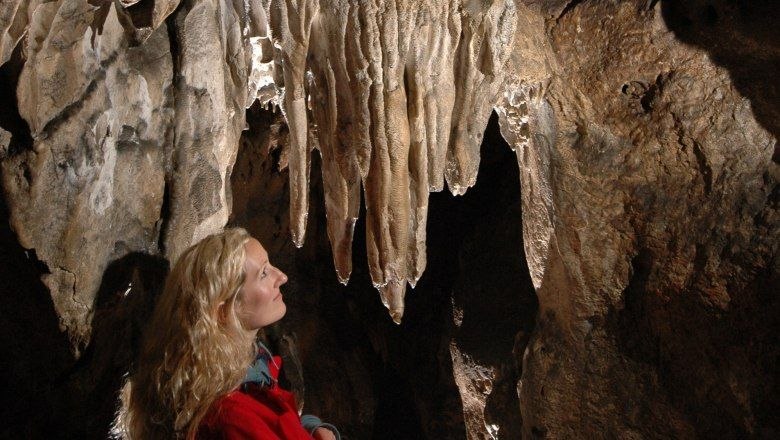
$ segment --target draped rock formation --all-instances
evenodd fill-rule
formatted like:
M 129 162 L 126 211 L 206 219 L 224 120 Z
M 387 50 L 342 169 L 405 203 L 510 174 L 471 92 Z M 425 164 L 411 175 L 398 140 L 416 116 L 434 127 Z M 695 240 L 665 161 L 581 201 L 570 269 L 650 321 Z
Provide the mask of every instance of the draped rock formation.
M 45 2 L 4 2 L 4 19 L 11 10 L 11 27 L 3 36 L 3 58 L 9 58 L 5 42 L 17 37 L 19 23 L 27 23 L 19 53 L 25 62 L 16 86 L 19 112 L 30 128 L 31 144 L 18 147 L 3 164 L 4 187 L 10 196 L 11 223 L 23 247 L 34 250 L 36 257 L 49 268 L 44 277 L 62 323 L 77 350 L 88 339 L 94 300 L 107 263 L 131 252 L 162 253 L 172 260 L 193 242 L 225 225 L 229 212 L 229 175 L 244 122 L 247 80 L 251 59 L 250 31 L 244 6 L 222 1 L 89 2 L 85 0 L 62 0 Z M 162 24 L 164 19 L 179 6 L 168 27 Z
M 504 78 L 504 64 L 510 54 L 516 20 L 513 1 L 466 2 L 454 1 L 373 1 L 369 2 L 308 0 L 297 3 L 269 1 L 271 34 L 283 72 L 284 90 L 280 102 L 291 130 L 290 159 L 291 234 L 298 247 L 303 244 L 308 210 L 310 159 L 309 112 L 317 129 L 315 138 L 322 157 L 328 227 L 338 277 L 344 284 L 349 280 L 354 226 L 361 202 L 361 182 L 366 205 L 368 254 L 372 281 L 395 322 L 400 323 L 404 308 L 404 298 L 407 281 L 413 288 L 426 268 L 425 236 L 429 191 L 442 191 L 445 179 L 453 194 L 461 194 L 475 184 L 482 134 Z
M 779 387 L 770 366 L 778 354 L 777 343 L 770 342 L 778 324 L 778 220 L 777 89 L 768 86 L 778 73 L 780 38 L 767 16 L 774 8 L 766 1 L 747 7 L 725 2 L 615 2 L 529 2 L 526 25 L 518 25 L 514 66 L 526 66 L 509 75 L 506 101 L 500 106 L 502 133 L 516 149 L 521 176 L 524 247 L 539 302 L 538 323 L 524 356 L 522 383 L 519 387 L 524 437 L 577 438 L 587 434 L 612 438 L 772 437 L 778 430 L 772 414 Z

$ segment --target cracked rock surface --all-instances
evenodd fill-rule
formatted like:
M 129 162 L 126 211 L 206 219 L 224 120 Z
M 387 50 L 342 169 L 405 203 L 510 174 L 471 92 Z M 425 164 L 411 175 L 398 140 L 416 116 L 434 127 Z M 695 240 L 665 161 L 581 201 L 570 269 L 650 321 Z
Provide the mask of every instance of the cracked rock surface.
M 3 163 L 3 181 L 10 210 L 10 222 L 23 248 L 34 249 L 37 257 L 49 270 L 42 276 L 51 294 L 63 328 L 71 337 L 74 351 L 82 350 L 89 337 L 92 314 L 101 278 L 109 263 L 129 253 L 162 254 L 171 260 L 192 243 L 225 225 L 230 210 L 229 176 L 244 123 L 245 96 L 251 59 L 250 35 L 245 8 L 229 2 L 92 2 L 73 0 L 17 5 L 15 17 L 26 12 L 27 29 L 17 54 L 23 61 L 16 88 L 18 111 L 29 129 L 29 144 L 18 147 Z M 166 27 L 161 22 L 179 6 Z
M 778 391 L 773 365 L 779 349 L 771 340 L 778 327 L 778 204 L 777 119 L 767 119 L 764 96 L 756 96 L 757 83 L 745 89 L 741 58 L 749 55 L 712 43 L 716 33 L 742 39 L 746 54 L 765 60 L 750 73 L 757 82 L 778 69 L 778 39 L 765 39 L 766 23 L 756 18 L 764 3 L 749 11 L 725 2 L 694 2 L 684 7 L 671 2 L 569 2 L 526 2 L 535 30 L 520 26 L 515 63 L 532 67 L 526 75 L 520 68 L 502 107 L 502 132 L 516 149 L 521 175 L 524 246 L 539 299 L 538 324 L 523 358 L 522 384 L 519 388 L 524 437 L 577 438 L 586 433 L 615 438 L 772 437 L 778 432 L 773 415 Z
M 156 251 L 165 175 L 165 146 L 170 140 L 170 86 L 173 72 L 167 32 L 161 27 L 141 46 L 129 48 L 116 7 L 96 8 L 84 2 L 47 2 L 31 10 L 31 24 L 24 42 L 23 53 L 26 59 L 18 79 L 17 94 L 19 113 L 30 129 L 31 143 L 3 161 L 3 184 L 9 197 L 10 221 L 22 247 L 35 250 L 37 256 L 49 269 L 42 279 L 49 289 L 63 329 L 68 331 L 76 350 L 82 349 L 89 335 L 94 300 L 104 271 L 110 262 L 130 252 L 152 252 Z

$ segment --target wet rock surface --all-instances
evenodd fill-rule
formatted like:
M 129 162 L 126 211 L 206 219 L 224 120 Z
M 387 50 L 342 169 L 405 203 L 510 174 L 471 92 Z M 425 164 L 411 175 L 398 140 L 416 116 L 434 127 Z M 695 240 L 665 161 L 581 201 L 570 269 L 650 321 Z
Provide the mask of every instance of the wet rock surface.
M 406 285 L 414 287 L 426 268 L 426 226 L 429 192 L 443 190 L 445 179 L 452 194 L 462 194 L 476 182 L 483 131 L 500 91 L 517 21 L 514 1 L 459 2 L 446 0 L 366 2 L 305 0 L 296 5 L 272 0 L 268 2 L 270 36 L 278 50 L 275 54 L 285 89 L 279 100 L 291 131 L 290 144 L 291 234 L 296 245 L 303 245 L 308 208 L 308 177 L 311 166 L 310 152 L 315 146 L 321 152 L 328 231 L 339 278 L 346 283 L 352 270 L 351 253 L 355 223 L 363 200 L 366 210 L 366 244 L 371 280 L 394 321 L 400 323 L 404 314 Z M 310 139 L 309 122 L 317 125 L 316 139 Z

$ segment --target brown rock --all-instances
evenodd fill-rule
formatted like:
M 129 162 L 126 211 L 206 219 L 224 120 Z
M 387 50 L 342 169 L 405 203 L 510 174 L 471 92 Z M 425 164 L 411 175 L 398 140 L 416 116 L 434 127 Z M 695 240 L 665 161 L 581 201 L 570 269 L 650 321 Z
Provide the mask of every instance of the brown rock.
M 26 31 L 28 23 L 28 11 L 31 12 L 40 1 L 1 0 L 0 3 L 0 65 L 5 64 L 10 58 L 13 50 Z
M 353 229 L 359 211 L 361 182 L 366 205 L 369 265 L 373 282 L 393 320 L 399 324 L 403 315 L 406 284 L 415 285 L 426 267 L 425 236 L 429 192 L 442 190 L 445 177 L 453 194 L 462 194 L 475 183 L 479 160 L 479 148 L 485 124 L 499 93 L 516 24 L 514 2 L 501 0 L 480 3 L 452 1 L 393 1 L 389 2 L 313 1 L 293 5 L 271 1 L 269 19 L 272 39 L 278 48 L 284 81 L 282 107 L 291 131 L 291 151 L 290 160 L 292 235 L 297 246 L 303 244 L 308 207 L 308 176 L 310 172 L 307 99 L 312 98 L 312 115 L 323 160 L 330 237 L 339 278 L 346 283 L 351 273 L 351 248 Z M 311 72 L 308 92 L 303 88 L 306 69 Z
M 12 137 L 11 133 L 7 131 L 0 128 L 0 160 L 4 160 L 8 152 L 8 148 L 11 142 L 11 137 Z
M 250 35 L 241 34 L 247 21 L 242 8 L 235 9 L 235 5 L 217 1 L 186 1 L 171 20 L 175 30 L 174 67 L 177 74 L 173 81 L 175 109 L 172 129 L 175 134 L 172 142 L 171 161 L 167 181 L 170 193 L 170 216 L 164 228 L 165 256 L 173 261 L 191 244 L 223 227 L 228 219 L 231 201 L 229 178 L 236 156 L 240 134 L 245 125 L 244 117 L 251 61 Z
M 89 337 L 92 306 L 103 272 L 109 262 L 131 252 L 155 253 L 164 183 L 164 147 L 170 136 L 170 85 L 172 68 L 167 33 L 163 29 L 151 36 L 146 45 L 129 48 L 115 8 L 111 5 L 102 17 L 97 8 L 74 1 L 39 5 L 34 11 L 25 49 L 27 59 L 19 79 L 18 93 L 19 111 L 29 125 L 34 143 L 32 148 L 3 162 L 4 184 L 11 212 L 10 221 L 23 247 L 35 250 L 39 259 L 48 266 L 50 274 L 44 275 L 44 282 L 50 290 L 63 329 L 67 329 L 78 353 Z
M 765 289 L 777 282 L 777 164 L 771 160 L 776 138 L 762 126 L 749 96 L 735 89 L 727 67 L 718 66 L 705 51 L 687 46 L 678 41 L 666 4 L 649 3 L 649 10 L 630 3 L 573 2 L 526 37 L 527 42 L 543 31 L 548 41 L 522 49 L 517 59 L 549 59 L 549 74 L 539 84 L 537 75 L 524 81 L 522 68 L 508 94 L 503 129 L 517 149 L 522 181 L 525 248 L 540 303 L 540 320 L 523 359 L 521 396 L 524 436 L 560 438 L 599 437 L 640 438 L 710 436 L 763 436 L 772 431 L 770 396 L 777 394 L 775 380 L 763 361 L 777 356 L 777 346 L 765 345 L 777 324 L 777 300 L 767 298 Z M 750 323 L 760 318 L 760 328 Z

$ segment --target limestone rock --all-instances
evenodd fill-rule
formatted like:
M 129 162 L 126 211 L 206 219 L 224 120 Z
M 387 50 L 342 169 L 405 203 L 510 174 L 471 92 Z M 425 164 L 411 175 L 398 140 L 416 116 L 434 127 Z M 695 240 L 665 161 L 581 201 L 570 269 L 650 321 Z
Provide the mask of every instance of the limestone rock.
M 525 249 L 540 303 L 539 322 L 523 359 L 523 375 L 520 390 L 524 437 L 575 438 L 592 435 L 621 438 L 649 438 L 702 436 L 761 437 L 773 432 L 770 399 L 778 392 L 772 374 L 760 360 L 777 356 L 777 346 L 765 345 L 777 327 L 778 299 L 764 289 L 776 290 L 779 229 L 777 219 L 778 164 L 772 158 L 777 140 L 760 113 L 762 98 L 734 85 L 732 66 L 700 49 L 682 44 L 678 33 L 692 31 L 674 27 L 681 21 L 664 1 L 641 6 L 632 3 L 572 2 L 560 9 L 551 2 L 527 2 L 529 14 L 540 14 L 535 28 L 524 28 L 526 46 L 517 46 L 516 59 L 549 66 L 546 75 L 533 68 L 527 78 L 520 67 L 507 89 L 501 128 L 516 149 L 521 172 Z M 689 6 L 685 20 L 715 20 L 730 16 L 727 4 Z M 734 25 L 723 18 L 718 32 L 727 33 Z
M 29 19 L 28 14 L 32 12 L 38 4 L 43 2 L 36 0 L 28 1 L 12 0 L 2 0 L 0 3 L 0 65 L 6 63 L 9 59 L 13 50 L 26 31 Z
M 129 23 L 128 28 L 131 33 L 135 43 L 142 43 L 149 37 L 154 30 L 158 28 L 169 15 L 172 14 L 180 3 L 180 0 L 119 0 L 118 4 L 125 9 Z
M 297 339 L 304 372 L 308 355 L 328 371 L 306 385 L 320 396 L 308 400 L 348 421 L 358 413 L 355 432 L 368 435 L 382 402 L 414 402 L 420 431 L 433 438 L 510 436 L 562 438 L 777 437 L 778 277 L 778 132 L 778 40 L 772 1 L 606 2 L 554 0 L 480 1 L 224 0 L 0 1 L 0 59 L 4 97 L 16 92 L 16 103 L 0 110 L 0 149 L 5 207 L 30 273 L 19 279 L 42 278 L 77 356 L 88 342 L 96 354 L 76 367 L 56 408 L 101 385 L 91 376 L 106 364 L 118 374 L 131 355 L 112 356 L 115 341 L 137 335 L 135 324 L 111 336 L 112 322 L 94 317 L 101 288 L 122 295 L 131 285 L 110 283 L 109 267 L 138 253 L 173 260 L 193 242 L 226 224 L 235 189 L 242 221 L 297 271 L 289 325 L 306 334 Z M 476 233 L 470 248 L 436 267 L 462 268 L 467 278 L 426 287 L 429 193 L 447 187 L 457 195 L 476 183 L 482 132 L 494 105 L 520 171 L 522 240 L 531 283 L 504 278 L 491 250 L 479 247 L 509 229 L 507 218 Z M 264 126 L 273 142 L 243 141 L 245 158 L 260 151 L 258 162 L 246 160 L 230 183 L 247 111 L 258 99 L 272 107 L 276 91 L 288 126 L 275 121 Z M 289 230 L 297 246 L 304 242 L 309 214 L 322 206 L 337 279 L 350 287 L 321 285 L 318 269 L 328 245 L 318 241 L 296 252 L 281 236 Z M 536 325 L 526 345 L 535 306 L 519 305 L 500 328 L 495 318 L 533 284 L 540 303 Z M 405 327 L 378 320 L 357 282 L 376 287 L 395 322 L 407 315 Z M 422 295 L 407 308 L 406 285 L 419 283 Z M 437 230 L 437 247 L 446 250 L 453 235 Z M 323 197 L 309 197 L 310 179 L 317 190 L 321 172 Z M 357 400 L 334 403 L 328 389 Z M 352 266 L 353 238 L 364 250 Z M 484 286 L 479 277 L 502 280 L 498 288 Z M 40 307 L 31 294 L 24 311 Z M 434 390 L 425 388 L 430 377 L 441 379 Z M 350 372 L 335 375 L 346 358 Z M 497 308 L 481 308 L 488 297 Z M 365 224 L 358 219 L 365 201 Z M 341 348 L 340 340 L 360 346 Z
M 167 33 L 163 29 L 150 36 L 146 45 L 130 48 L 114 6 L 99 8 L 80 1 L 62 1 L 41 4 L 31 11 L 31 22 L 25 42 L 26 62 L 19 78 L 18 93 L 19 112 L 29 125 L 33 142 L 29 149 L 3 161 L 4 188 L 9 195 L 10 221 L 23 247 L 32 249 L 49 270 L 43 281 L 50 290 L 63 329 L 67 329 L 77 351 L 89 337 L 93 302 L 105 268 L 111 261 L 131 252 L 155 253 L 164 185 L 164 146 L 169 141 L 171 120 L 170 97 L 172 67 Z
M 29 5 L 29 23 L 23 43 L 24 66 L 18 80 L 17 95 L 19 114 L 28 124 L 33 144 L 3 162 L 3 177 L 11 214 L 9 219 L 23 247 L 35 250 L 37 258 L 49 268 L 44 280 L 52 295 L 63 329 L 67 329 L 77 352 L 88 340 L 94 300 L 105 268 L 110 262 L 131 252 L 162 253 L 172 262 L 185 247 L 226 224 L 230 208 L 230 187 L 226 182 L 233 164 L 244 119 L 251 54 L 251 28 L 245 6 L 223 1 L 185 2 L 170 20 L 173 33 L 161 22 L 179 2 L 151 1 L 93 4 L 84 0 L 64 0 Z M 135 22 L 140 12 L 149 13 L 149 21 Z
M 322 154 L 330 237 L 339 278 L 345 283 L 351 274 L 351 247 L 354 224 L 359 211 L 361 182 L 364 190 L 367 220 L 367 242 L 372 281 L 395 322 L 403 316 L 406 284 L 416 285 L 426 266 L 425 235 L 429 191 L 441 191 L 445 176 L 451 191 L 458 195 L 474 184 L 479 162 L 479 148 L 483 130 L 499 92 L 516 25 L 514 2 L 500 0 L 480 3 L 453 1 L 410 1 L 370 2 L 311 0 L 294 5 L 271 1 L 268 7 L 271 33 L 285 78 L 281 104 L 291 130 L 290 181 L 293 240 L 299 245 L 303 243 L 308 207 L 309 154 L 312 147 L 307 135 L 309 117 L 306 102 L 310 99 L 312 122 L 316 125 L 318 146 Z M 304 75 L 308 70 L 311 74 L 307 92 Z
M 228 1 L 215 0 L 211 1 L 185 1 L 172 19 L 176 37 L 174 93 L 175 108 L 170 173 L 167 180 L 170 187 L 170 218 L 165 228 L 165 254 L 172 262 L 191 244 L 220 229 L 228 220 L 231 201 L 229 177 L 237 152 L 240 134 L 245 125 L 244 117 L 252 56 L 248 20 L 243 6 Z
M 7 131 L 0 128 L 0 161 L 6 157 L 11 140 L 11 133 Z

